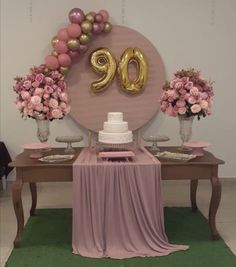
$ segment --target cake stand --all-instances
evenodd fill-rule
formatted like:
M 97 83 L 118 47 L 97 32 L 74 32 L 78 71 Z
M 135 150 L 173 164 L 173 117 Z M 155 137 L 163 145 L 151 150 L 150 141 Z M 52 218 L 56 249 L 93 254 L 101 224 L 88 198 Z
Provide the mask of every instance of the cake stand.
M 198 156 L 202 156 L 204 155 L 204 151 L 203 148 L 205 148 L 209 146 L 210 144 L 208 142 L 202 141 L 188 141 L 190 142 L 185 142 L 183 145 L 186 147 L 192 149 L 191 154 Z
M 47 143 L 32 143 L 28 144 L 25 144 L 21 146 L 26 150 L 30 150 L 31 152 L 29 157 L 32 158 L 33 158 L 37 159 L 42 157 L 43 156 L 42 151 L 43 149 L 47 149 L 51 146 Z
M 152 145 L 150 149 L 153 152 L 158 152 L 161 150 L 158 147 L 157 143 L 160 142 L 168 141 L 170 140 L 169 137 L 165 136 L 149 136 L 147 137 L 143 137 L 143 140 L 147 142 L 152 142 Z
M 67 146 L 64 151 L 65 151 L 66 154 L 73 154 L 75 151 L 73 147 L 72 148 L 72 143 L 79 142 L 83 140 L 83 136 L 59 136 L 54 139 L 58 142 L 63 143 L 67 143 Z

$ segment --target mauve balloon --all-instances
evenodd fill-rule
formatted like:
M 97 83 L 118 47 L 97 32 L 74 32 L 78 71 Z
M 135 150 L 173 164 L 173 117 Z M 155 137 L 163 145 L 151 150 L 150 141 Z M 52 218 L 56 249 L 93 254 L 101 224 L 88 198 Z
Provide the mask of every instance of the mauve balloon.
M 68 16 L 71 23 L 76 23 L 80 24 L 84 19 L 85 17 L 84 13 L 81 9 L 77 8 L 73 8 L 69 13 Z

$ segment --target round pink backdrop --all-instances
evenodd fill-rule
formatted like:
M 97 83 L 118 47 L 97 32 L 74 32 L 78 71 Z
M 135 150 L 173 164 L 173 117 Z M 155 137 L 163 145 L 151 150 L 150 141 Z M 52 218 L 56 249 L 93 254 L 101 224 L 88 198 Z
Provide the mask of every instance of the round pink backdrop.
M 165 82 L 165 74 L 163 62 L 157 50 L 146 37 L 134 30 L 123 26 L 113 26 L 112 31 L 107 34 L 103 34 L 96 37 L 92 41 L 86 54 L 80 56 L 73 65 L 69 73 L 67 78 L 69 89 L 69 95 L 71 99 L 71 110 L 70 115 L 77 123 L 90 130 L 97 132 L 103 128 L 103 122 L 107 120 L 107 112 L 124 112 L 124 121 L 128 121 L 130 130 L 136 130 L 146 124 L 159 110 L 159 97 L 162 87 Z M 129 47 L 138 47 L 146 55 L 148 63 L 148 79 L 145 88 L 141 94 L 134 95 L 130 95 L 122 91 L 120 86 L 118 73 L 110 86 L 104 91 L 100 93 L 95 93 L 89 88 L 92 82 L 97 80 L 101 77 L 93 71 L 90 65 L 89 57 L 92 52 L 101 47 L 108 48 L 115 57 L 118 62 L 124 51 Z M 136 70 L 131 63 L 129 69 L 131 80 L 135 77 Z

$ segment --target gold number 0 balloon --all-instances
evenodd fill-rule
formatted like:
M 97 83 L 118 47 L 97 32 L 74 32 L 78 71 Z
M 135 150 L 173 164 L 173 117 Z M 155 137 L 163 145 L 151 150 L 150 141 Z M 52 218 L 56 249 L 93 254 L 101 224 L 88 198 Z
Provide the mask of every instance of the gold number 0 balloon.
M 90 61 L 91 65 L 94 71 L 103 75 L 100 79 L 96 81 L 91 84 L 91 88 L 95 93 L 100 92 L 102 91 L 110 85 L 114 78 L 116 72 L 117 64 L 116 66 L 116 61 L 115 59 L 108 49 L 104 48 L 100 48 L 96 50 L 91 54 Z
M 118 67 L 118 71 L 121 83 L 122 89 L 126 92 L 133 94 L 139 93 L 143 90 L 145 85 L 147 81 L 148 71 L 148 67 L 147 60 L 145 56 L 139 48 L 127 48 L 122 55 Z M 130 80 L 128 70 L 129 63 L 133 61 L 136 63 L 137 69 L 137 77 L 135 81 Z

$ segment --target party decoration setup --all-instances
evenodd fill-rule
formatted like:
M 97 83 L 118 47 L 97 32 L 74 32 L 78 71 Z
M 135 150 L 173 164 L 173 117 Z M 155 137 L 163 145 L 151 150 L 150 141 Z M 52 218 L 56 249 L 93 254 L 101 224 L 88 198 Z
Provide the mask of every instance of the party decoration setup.
M 53 49 L 50 55 L 45 56 L 45 63 L 40 65 L 39 67 L 33 66 L 25 77 L 18 76 L 15 78 L 16 82 L 13 88 L 17 95 L 16 100 L 16 106 L 25 120 L 28 117 L 41 121 L 46 120 L 51 121 L 55 119 L 61 119 L 70 112 L 70 101 L 68 95 L 68 88 L 65 80 L 65 76 L 68 72 L 71 65 L 76 58 L 87 51 L 89 42 L 92 38 L 92 36 L 102 33 L 108 33 L 112 27 L 109 21 L 109 13 L 105 10 L 101 10 L 97 13 L 93 12 L 86 14 L 79 8 L 74 8 L 69 12 L 68 16 L 70 23 L 67 27 L 59 29 L 56 36 L 53 37 L 51 42 Z M 40 133 L 42 128 L 38 122 L 38 134 L 40 141 L 45 142 L 48 137 Z M 49 135 L 49 130 L 46 135 Z

